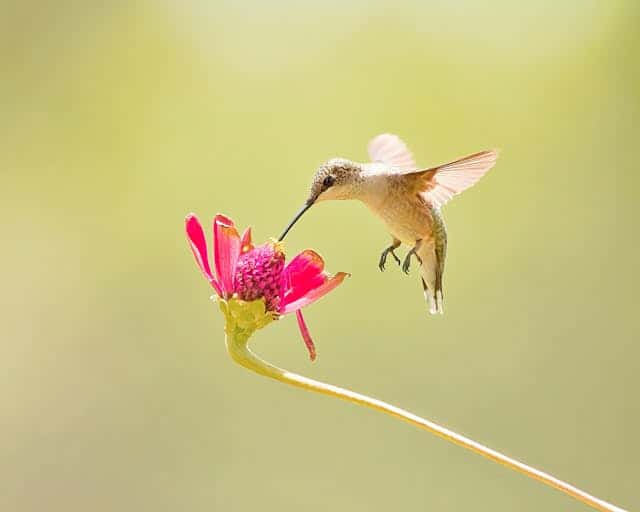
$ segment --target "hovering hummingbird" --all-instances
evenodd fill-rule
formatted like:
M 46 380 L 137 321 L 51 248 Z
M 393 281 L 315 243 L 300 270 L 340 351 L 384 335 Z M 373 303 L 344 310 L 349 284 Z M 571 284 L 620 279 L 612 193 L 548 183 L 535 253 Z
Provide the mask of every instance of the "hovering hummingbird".
M 383 220 L 392 236 L 392 243 L 382 251 L 379 261 L 379 270 L 384 271 L 387 257 L 390 253 L 400 266 L 401 261 L 394 251 L 403 243 L 411 248 L 402 262 L 402 270 L 408 275 L 412 256 L 418 259 L 424 293 L 431 314 L 443 313 L 443 298 L 442 283 L 447 245 L 447 233 L 441 209 L 451 198 L 474 185 L 496 163 L 497 151 L 493 150 L 479 152 L 442 165 L 430 168 L 418 168 L 411 153 L 404 142 L 397 135 L 381 134 L 372 139 L 367 147 L 371 163 L 360 163 L 341 158 L 333 158 L 320 166 L 314 176 L 309 197 L 281 235 L 281 241 L 293 226 L 310 207 L 319 201 L 330 200 L 358 199 Z

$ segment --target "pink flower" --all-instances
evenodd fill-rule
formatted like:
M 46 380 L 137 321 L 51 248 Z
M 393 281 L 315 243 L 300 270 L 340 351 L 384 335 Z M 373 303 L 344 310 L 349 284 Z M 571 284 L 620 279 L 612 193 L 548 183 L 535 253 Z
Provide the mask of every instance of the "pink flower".
M 221 214 L 216 215 L 213 222 L 213 258 L 215 269 L 215 277 L 211 269 L 204 230 L 195 214 L 189 214 L 185 219 L 187 237 L 199 268 L 222 301 L 243 301 L 247 303 L 258 300 L 264 300 L 264 312 L 276 318 L 280 316 L 295 312 L 301 333 L 312 360 L 316 357 L 315 347 L 302 315 L 301 309 L 319 299 L 339 285 L 348 274 L 341 272 L 332 277 L 324 271 L 324 260 L 315 251 L 308 249 L 300 253 L 285 266 L 285 257 L 282 244 L 272 241 L 254 248 L 249 227 L 240 238 L 232 219 Z

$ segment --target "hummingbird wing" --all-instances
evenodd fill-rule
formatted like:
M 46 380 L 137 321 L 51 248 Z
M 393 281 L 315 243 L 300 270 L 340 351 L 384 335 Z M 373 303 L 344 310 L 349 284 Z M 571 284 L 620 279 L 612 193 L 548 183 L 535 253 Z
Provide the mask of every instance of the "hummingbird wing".
M 406 145 L 397 135 L 389 134 L 382 134 L 373 138 L 368 145 L 368 151 L 371 161 L 382 163 L 390 167 L 403 171 L 407 171 L 416 169 L 416 165 L 412 154 L 409 150 Z
M 415 191 L 422 194 L 424 198 L 437 207 L 443 206 L 453 197 L 474 185 L 484 174 L 494 166 L 498 155 L 497 150 L 489 150 L 473 154 L 433 168 L 404 173 L 407 178 L 411 179 Z

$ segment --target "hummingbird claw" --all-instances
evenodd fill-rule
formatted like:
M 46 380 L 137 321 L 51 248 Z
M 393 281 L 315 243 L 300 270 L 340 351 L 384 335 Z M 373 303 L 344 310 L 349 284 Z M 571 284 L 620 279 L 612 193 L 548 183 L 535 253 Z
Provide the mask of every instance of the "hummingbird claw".
M 402 271 L 406 274 L 408 275 L 410 271 L 410 267 L 411 253 L 412 252 L 408 253 L 402 265 Z
M 384 271 L 385 269 L 386 260 L 390 252 L 397 264 L 400 265 L 401 261 L 399 257 L 395 254 L 394 249 L 398 246 L 390 246 L 383 250 L 378 264 L 380 271 Z
M 421 258 L 417 255 L 417 251 L 421 244 L 423 240 L 418 240 L 415 245 L 407 254 L 404 260 L 402 265 L 402 269 L 405 274 L 409 274 L 411 261 L 411 257 L 415 255 L 422 264 Z

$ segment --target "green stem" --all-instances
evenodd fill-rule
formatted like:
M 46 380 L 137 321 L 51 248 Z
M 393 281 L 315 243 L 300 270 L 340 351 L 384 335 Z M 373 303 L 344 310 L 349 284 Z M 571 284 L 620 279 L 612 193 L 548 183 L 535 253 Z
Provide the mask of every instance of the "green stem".
M 433 422 L 390 404 L 347 389 L 318 381 L 284 370 L 265 361 L 252 352 L 248 346 L 248 333 L 235 332 L 227 335 L 227 349 L 233 360 L 244 367 L 266 377 L 300 388 L 331 396 L 376 410 L 407 422 L 455 444 L 463 447 L 491 460 L 556 489 L 600 511 L 611 512 L 625 512 L 625 510 L 589 494 L 570 484 L 485 446 Z

